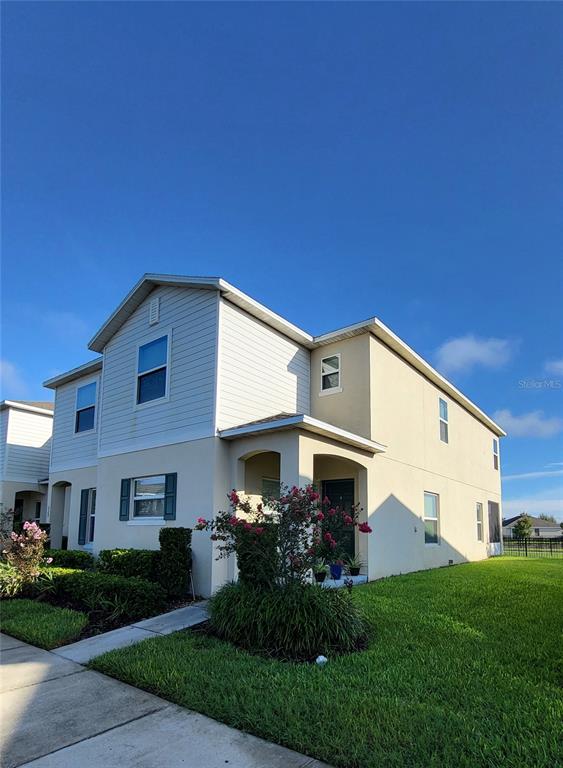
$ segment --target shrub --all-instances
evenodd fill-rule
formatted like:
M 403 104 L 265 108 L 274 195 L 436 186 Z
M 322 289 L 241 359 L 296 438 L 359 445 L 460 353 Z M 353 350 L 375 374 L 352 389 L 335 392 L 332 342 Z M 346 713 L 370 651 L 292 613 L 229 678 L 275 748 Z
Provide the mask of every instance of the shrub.
M 248 499 L 241 499 L 234 489 L 229 495 L 230 511 L 220 511 L 213 520 L 199 518 L 195 529 L 211 531 L 211 539 L 218 542 L 219 557 L 226 557 L 235 552 L 242 582 L 257 584 L 261 581 L 283 585 L 307 582 L 315 563 L 321 558 L 333 562 L 341 558 L 342 545 L 338 543 L 344 531 L 349 532 L 356 528 L 362 533 L 371 534 L 371 529 L 367 522 L 359 522 L 361 508 L 357 504 L 349 511 L 333 506 L 328 498 L 321 499 L 311 484 L 303 488 L 282 486 L 280 499 L 267 498 L 254 509 Z
M 159 585 L 145 580 L 104 573 L 61 569 L 49 569 L 58 571 L 50 577 L 50 595 L 56 599 L 70 603 L 73 607 L 90 612 L 99 612 L 108 620 L 136 620 L 154 614 L 163 609 L 165 602 L 165 593 Z
M 239 582 L 222 587 L 209 602 L 210 630 L 219 637 L 252 652 L 297 660 L 312 660 L 320 654 L 330 654 L 351 652 L 363 646 L 367 639 L 364 619 L 348 593 L 342 590 L 331 590 L 312 585 L 295 583 L 285 587 L 277 586 L 269 590 L 255 589 Z
M 144 579 L 148 581 L 158 582 L 158 572 L 159 568 L 160 552 L 153 550 L 129 549 L 114 549 L 110 550 L 101 550 L 98 556 L 98 563 L 100 570 L 107 573 L 129 577 L 136 577 Z
M 24 582 L 23 578 L 17 569 L 12 565 L 8 563 L 0 563 L 0 598 L 11 598 L 15 597 L 21 592 Z
M 21 578 L 22 584 L 28 584 L 34 581 L 40 573 L 41 566 L 44 562 L 44 547 L 48 535 L 35 523 L 24 521 L 21 533 L 12 532 L 3 552 L 5 556 L 7 563 L 15 568 Z
M 160 583 L 170 598 L 179 599 L 185 597 L 188 591 L 189 575 L 192 560 L 191 549 L 191 529 L 180 527 L 160 528 L 159 538 L 160 546 L 160 557 L 158 577 Z
M 45 551 L 45 555 L 52 560 L 51 565 L 54 567 L 79 569 L 84 570 L 90 569 L 94 567 L 94 558 L 92 554 L 88 552 L 80 550 L 49 549 Z

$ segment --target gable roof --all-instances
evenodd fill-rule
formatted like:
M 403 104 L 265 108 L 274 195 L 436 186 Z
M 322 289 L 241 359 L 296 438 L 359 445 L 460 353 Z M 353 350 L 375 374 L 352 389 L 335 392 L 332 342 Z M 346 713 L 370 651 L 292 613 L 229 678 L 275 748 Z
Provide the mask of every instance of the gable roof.
M 541 518 L 534 517 L 527 515 L 530 519 L 532 527 L 555 528 L 560 528 L 559 523 L 545 520 Z M 503 520 L 502 527 L 511 527 L 524 516 L 524 513 L 505 520 Z
M 154 288 L 160 285 L 197 288 L 204 290 L 219 291 L 224 298 L 245 310 L 251 315 L 310 350 L 363 333 L 370 333 L 381 341 L 480 421 L 499 437 L 506 435 L 505 431 L 475 404 L 395 334 L 376 317 L 317 336 L 313 336 L 271 310 L 220 277 L 203 277 L 146 273 L 130 291 L 89 342 L 89 349 L 102 353 L 105 346 L 129 316 L 135 311 Z M 45 382 L 44 386 L 57 386 L 64 382 L 60 379 L 68 375 L 64 374 Z

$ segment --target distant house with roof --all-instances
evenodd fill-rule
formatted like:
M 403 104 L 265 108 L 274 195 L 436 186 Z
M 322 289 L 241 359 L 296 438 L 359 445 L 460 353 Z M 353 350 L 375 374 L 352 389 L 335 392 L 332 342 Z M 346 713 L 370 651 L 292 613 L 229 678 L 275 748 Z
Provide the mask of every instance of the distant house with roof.
M 12 523 L 16 525 L 26 520 L 45 521 L 47 517 L 47 498 L 49 467 L 54 403 L 43 401 L 3 400 L 0 404 L 0 509 L 3 519 L 9 512 Z
M 528 515 L 526 516 L 531 520 L 532 530 L 530 536 L 538 538 L 555 538 L 563 536 L 563 531 L 559 523 Z M 502 533 L 504 538 L 514 538 L 514 528 L 519 521 L 525 516 L 525 512 L 521 514 L 503 521 Z

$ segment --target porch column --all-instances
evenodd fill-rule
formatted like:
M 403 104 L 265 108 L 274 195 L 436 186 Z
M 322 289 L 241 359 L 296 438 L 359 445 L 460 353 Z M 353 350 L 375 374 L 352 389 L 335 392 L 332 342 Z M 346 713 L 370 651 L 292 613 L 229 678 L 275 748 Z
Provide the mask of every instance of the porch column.
M 302 487 L 313 483 L 313 468 L 314 462 L 313 453 L 305 440 L 298 434 L 294 434 L 281 452 L 280 457 L 280 481 L 282 485 Z
M 357 500 L 363 510 L 360 514 L 360 522 L 369 522 L 370 509 L 369 486 L 369 472 L 365 467 L 361 467 L 358 473 L 358 477 Z M 370 536 L 357 531 L 357 554 L 365 565 L 361 572 L 367 574 L 369 580 L 369 542 Z

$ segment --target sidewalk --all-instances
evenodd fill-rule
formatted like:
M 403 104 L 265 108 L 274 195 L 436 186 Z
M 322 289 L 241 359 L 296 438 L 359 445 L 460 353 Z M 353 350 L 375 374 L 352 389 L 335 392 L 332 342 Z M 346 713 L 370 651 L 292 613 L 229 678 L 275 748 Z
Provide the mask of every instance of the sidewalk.
M 54 649 L 52 653 L 80 664 L 85 664 L 93 658 L 111 650 L 124 647 L 158 635 L 166 635 L 202 623 L 208 619 L 207 606 L 207 600 L 181 608 L 129 625 L 64 646 Z
M 289 768 L 329 768 L 324 764 L 293 751 L 236 730 L 204 716 L 172 704 L 162 699 L 83 667 L 54 653 L 42 650 L 0 634 L 2 710 L 0 737 L 2 768 L 75 768 L 80 765 L 108 768 Z

